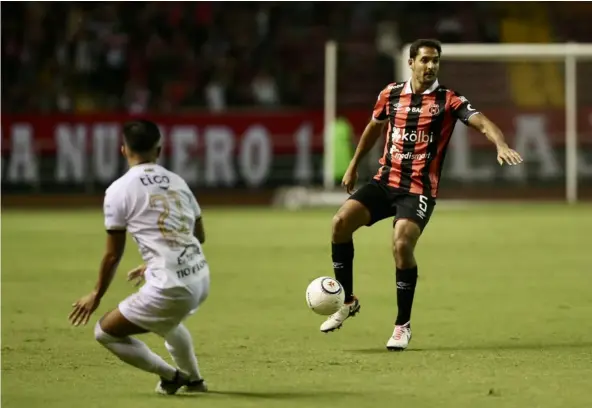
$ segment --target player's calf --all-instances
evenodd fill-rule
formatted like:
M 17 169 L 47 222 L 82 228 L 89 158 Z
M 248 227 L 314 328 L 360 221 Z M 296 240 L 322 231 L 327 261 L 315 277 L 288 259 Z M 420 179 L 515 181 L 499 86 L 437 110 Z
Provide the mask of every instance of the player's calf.
M 370 219 L 370 214 L 367 208 L 361 203 L 355 200 L 347 200 L 338 211 L 333 218 L 332 225 L 332 257 L 334 273 L 336 280 L 340 282 L 344 289 L 345 295 L 345 302 L 348 303 L 353 300 L 353 270 L 354 248 L 352 237 L 354 232 L 362 226 L 369 223 Z
M 106 314 L 95 326 L 95 339 L 108 350 L 124 362 L 137 368 L 150 373 L 156 374 L 163 379 L 172 380 L 175 376 L 177 370 L 152 351 L 145 343 L 131 336 L 135 334 L 147 333 L 146 330 L 135 325 L 125 318 L 122 314 L 119 309 L 114 309 Z
M 421 234 L 421 230 L 418 224 L 411 220 L 405 219 L 398 219 L 395 225 L 393 237 L 393 254 L 395 258 L 396 268 L 396 283 L 398 312 L 395 324 L 398 327 L 407 327 L 410 321 L 414 295 L 418 277 L 418 269 L 414 255 L 414 250 L 417 242 Z M 400 336 L 399 342 L 405 342 L 405 347 L 399 348 L 406 348 L 410 337 Z

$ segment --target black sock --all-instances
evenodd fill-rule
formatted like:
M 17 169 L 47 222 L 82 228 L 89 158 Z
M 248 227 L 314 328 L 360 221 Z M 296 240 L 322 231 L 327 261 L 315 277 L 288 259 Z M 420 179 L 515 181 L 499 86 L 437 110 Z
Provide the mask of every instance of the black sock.
M 398 315 L 395 324 L 398 325 L 402 325 L 410 321 L 415 289 L 418 276 L 418 269 L 416 265 L 415 267 L 407 269 L 396 269 L 397 302 L 398 308 Z
M 345 294 L 345 302 L 348 303 L 353 299 L 353 265 L 354 251 L 353 240 L 345 243 L 332 243 L 332 256 L 334 272 L 336 280 L 343 286 Z

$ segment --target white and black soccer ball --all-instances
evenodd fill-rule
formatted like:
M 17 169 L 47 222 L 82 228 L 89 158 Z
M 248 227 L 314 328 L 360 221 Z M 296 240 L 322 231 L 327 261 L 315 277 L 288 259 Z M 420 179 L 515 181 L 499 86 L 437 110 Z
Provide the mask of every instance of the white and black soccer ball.
M 312 281 L 308 286 L 306 292 L 306 300 L 309 308 L 319 315 L 330 315 L 338 311 L 344 304 L 345 294 L 343 288 L 339 282 L 333 278 L 329 277 L 319 277 Z

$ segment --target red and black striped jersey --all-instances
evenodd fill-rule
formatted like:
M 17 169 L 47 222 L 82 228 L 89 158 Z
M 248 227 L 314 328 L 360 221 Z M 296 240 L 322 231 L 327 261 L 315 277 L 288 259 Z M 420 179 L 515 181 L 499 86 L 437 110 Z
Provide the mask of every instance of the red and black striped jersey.
M 436 82 L 422 94 L 412 93 L 410 80 L 406 82 L 389 84 L 379 95 L 373 111 L 373 121 L 388 122 L 384 152 L 379 162 L 381 166 L 374 178 L 379 181 L 397 189 L 411 193 L 424 195 L 435 198 L 437 194 L 440 177 L 448 145 L 456 123 L 459 118 L 466 125 L 470 117 L 478 113 L 466 98 Z

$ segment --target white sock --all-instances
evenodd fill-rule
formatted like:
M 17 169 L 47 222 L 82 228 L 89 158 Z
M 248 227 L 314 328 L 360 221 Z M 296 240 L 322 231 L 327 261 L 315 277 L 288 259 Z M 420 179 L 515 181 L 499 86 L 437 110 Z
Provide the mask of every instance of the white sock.
M 171 356 L 179 368 L 189 376 L 191 381 L 202 379 L 201 375 L 199 371 L 198 362 L 195 354 L 191 335 L 187 328 L 182 324 L 180 324 L 165 336 L 165 345 Z
M 156 354 L 150 350 L 146 344 L 141 341 L 131 337 L 118 338 L 105 333 L 101 328 L 98 322 L 95 327 L 95 339 L 124 362 L 142 370 L 159 375 L 161 377 L 170 380 L 174 379 L 177 370 Z

